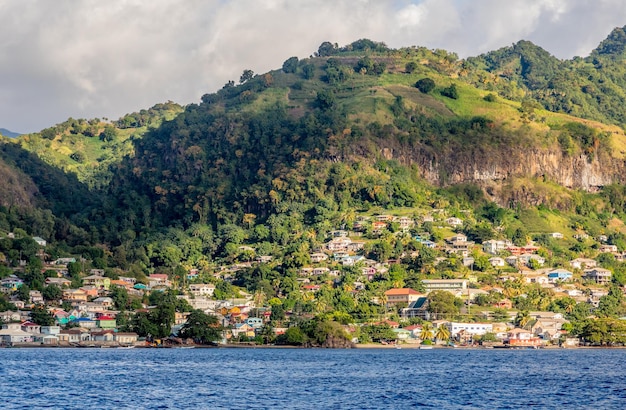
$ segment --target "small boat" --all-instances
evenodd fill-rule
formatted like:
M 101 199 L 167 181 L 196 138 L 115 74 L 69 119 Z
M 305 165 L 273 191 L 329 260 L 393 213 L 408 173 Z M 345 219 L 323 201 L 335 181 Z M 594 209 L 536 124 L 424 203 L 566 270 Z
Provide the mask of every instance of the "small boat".
M 401 349 L 401 346 L 397 345 L 396 344 L 395 349 Z
M 432 350 L 433 348 L 433 346 L 431 345 L 420 345 L 419 348 L 421 350 Z

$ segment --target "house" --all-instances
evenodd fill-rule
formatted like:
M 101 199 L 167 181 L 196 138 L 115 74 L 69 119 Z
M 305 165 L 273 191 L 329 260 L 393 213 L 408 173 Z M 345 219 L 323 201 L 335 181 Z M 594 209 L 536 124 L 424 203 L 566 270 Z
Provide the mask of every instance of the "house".
M 167 274 L 152 274 L 148 276 L 149 284 L 148 286 L 151 288 L 155 288 L 160 287 L 170 288 L 171 286 L 171 282 L 170 282 Z
M 103 342 L 110 342 L 114 341 L 114 334 L 113 330 L 101 330 L 97 331 L 92 331 L 91 334 L 91 339 L 92 341 Z
M 554 283 L 558 281 L 568 281 L 572 279 L 573 275 L 573 273 L 567 270 L 563 269 L 557 269 L 550 271 L 548 274 L 548 279 L 550 283 Z
M 326 242 L 325 247 L 328 251 L 332 252 L 341 251 L 346 251 L 348 247 L 348 245 L 352 242 L 350 238 L 344 237 L 338 237 L 331 239 L 327 244 Z
M 113 307 L 114 303 L 113 299 L 109 297 L 99 297 L 95 299 L 92 302 L 98 306 L 103 309 L 108 309 Z
M 511 347 L 535 347 L 540 346 L 542 342 L 540 338 L 534 336 L 533 333 L 527 330 L 519 328 L 515 328 L 507 332 L 507 338 L 504 342 Z
M 400 315 L 404 319 L 417 318 L 421 318 L 425 320 L 430 320 L 430 315 L 428 311 L 428 297 L 422 296 L 413 302 L 406 308 L 401 309 Z
M 114 341 L 118 342 L 121 345 L 132 345 L 136 343 L 138 339 L 138 334 L 133 332 L 116 332 L 118 333 L 114 333 Z
M 404 341 L 408 340 L 411 336 L 411 332 L 405 329 L 401 328 L 397 328 L 392 330 L 396 333 L 396 340 L 403 341 Z
M 47 335 L 51 335 L 55 336 L 59 334 L 61 329 L 60 326 L 41 326 L 40 331 L 41 334 Z
M 41 332 L 41 326 L 33 322 L 29 321 L 24 321 L 26 322 L 21 323 L 21 330 L 22 330 L 28 333 L 35 334 L 40 334 Z
M 372 232 L 376 234 L 379 234 L 383 232 L 387 227 L 387 222 L 379 221 L 373 221 L 372 224 Z
M 578 259 L 571 260 L 569 263 L 572 268 L 577 269 L 582 269 L 593 268 L 597 266 L 597 262 L 593 259 L 585 258 L 576 258 Z
M 38 245 L 42 247 L 46 247 L 47 243 L 46 240 L 45 240 L 40 237 L 36 236 L 32 238 Z
M 254 329 L 259 329 L 263 327 L 263 319 L 255 317 L 249 317 L 243 322 L 245 323 L 252 327 Z
M 64 289 L 62 295 L 62 299 L 68 301 L 82 301 L 86 302 L 88 300 L 88 296 L 87 292 L 81 289 Z
M 562 233 L 558 232 L 552 232 L 554 233 L 550 233 L 549 236 L 556 239 L 563 239 L 564 237 L 564 235 Z
M 327 274 L 330 272 L 330 269 L 326 267 L 315 267 L 317 268 L 313 268 L 312 274 L 317 276 Z
M 540 338 L 544 340 L 551 340 L 560 339 L 562 326 L 565 322 L 566 323 L 565 319 L 537 319 L 530 328 L 533 334 Z
M 414 221 L 411 218 L 404 216 L 401 217 L 396 219 L 399 224 L 400 228 L 404 231 L 408 230 L 409 229 L 414 225 Z
M 539 266 L 543 266 L 545 262 L 545 258 L 542 257 L 536 254 L 526 253 L 524 253 L 518 257 L 520 262 L 528 266 L 531 260 L 532 260 L 536 261 Z
M 531 275 L 526 275 L 524 279 L 526 283 L 533 284 L 535 283 L 543 286 L 544 285 L 548 285 L 550 282 L 549 278 L 545 275 L 541 274 L 529 274 Z
M 430 279 L 428 280 L 421 280 L 424 286 L 427 293 L 436 290 L 443 290 L 456 292 L 460 290 L 465 290 L 468 286 L 468 279 Z
M 116 319 L 110 316 L 100 316 L 96 321 L 98 327 L 102 329 L 115 329 L 116 325 Z
M 445 220 L 445 222 L 449 225 L 454 227 L 458 227 L 463 225 L 463 221 L 459 218 L 455 217 L 451 217 Z
M 241 336 L 245 336 L 249 338 L 251 338 L 255 337 L 255 329 L 251 326 L 244 322 L 245 323 L 239 323 L 235 324 L 231 331 L 233 338 L 237 338 Z
M 94 329 L 99 326 L 98 325 L 95 320 L 91 319 L 87 317 L 78 317 L 80 318 L 76 318 L 71 322 L 77 326 L 86 329 Z
M 71 281 L 67 279 L 63 278 L 62 278 L 49 277 L 45 279 L 44 286 L 55 285 L 59 287 L 60 288 L 67 288 L 71 285 Z
M 423 295 L 416 291 L 410 288 L 394 288 L 384 292 L 387 299 L 387 306 L 393 306 L 399 304 L 406 304 L 407 306 L 412 302 L 416 301 L 419 297 Z
M 61 265 L 65 266 L 69 264 L 70 263 L 76 263 L 76 258 L 70 258 L 59 258 L 55 260 L 52 264 L 55 265 Z
M 91 275 L 83 278 L 83 285 L 88 286 L 93 286 L 99 289 L 103 289 L 107 290 L 110 288 L 111 280 L 110 278 L 97 275 Z
M 599 252 L 602 253 L 614 253 L 618 251 L 617 247 L 616 245 L 604 244 L 599 247 Z
M 5 278 L 0 281 L 0 291 L 9 294 L 15 291 L 23 285 L 23 281 L 15 275 L 12 274 Z
M 504 267 L 506 263 L 504 259 L 499 257 L 493 257 L 489 259 L 489 263 L 494 267 Z
M 24 343 L 28 343 L 33 341 L 33 335 L 23 330 L 20 323 L 10 323 L 3 325 L 0 331 L 0 341 L 5 344 Z
M 59 334 L 58 333 L 59 342 L 72 343 L 80 343 L 86 341 L 91 341 L 91 335 L 86 329 L 78 328 L 67 329 L 61 330 Z
M 470 323 L 450 322 L 446 322 L 445 325 L 450 332 L 451 337 L 459 339 L 457 338 L 462 331 L 466 335 L 476 336 L 477 335 L 483 335 L 486 333 L 493 333 L 493 325 L 490 323 Z
M 405 330 L 410 332 L 410 337 L 414 339 L 418 339 L 420 335 L 422 330 L 422 326 L 418 324 L 414 324 L 416 325 L 412 325 L 402 328 Z
M 319 252 L 314 253 L 310 254 L 310 259 L 312 263 L 319 263 L 327 260 L 329 258 L 328 257 L 325 253 Z
M 450 244 L 459 243 L 463 243 L 467 242 L 467 236 L 459 233 L 451 237 L 446 239 L 446 243 L 447 242 Z
M 597 267 L 592 269 L 588 269 L 584 271 L 583 278 L 594 281 L 598 284 L 607 284 L 611 282 L 612 274 L 610 270 L 602 268 Z
M 214 294 L 215 288 L 216 288 L 214 284 L 208 283 L 210 284 L 190 284 L 189 287 L 191 293 L 195 296 L 211 296 Z
M 5 323 L 12 322 L 17 322 L 22 320 L 22 316 L 21 312 L 7 311 L 3 311 L 5 312 L 0 312 L 0 320 Z
M 41 292 L 36 290 L 33 290 L 29 291 L 29 299 L 31 303 L 36 304 L 42 304 L 44 303 L 44 299 Z
M 484 252 L 495 255 L 504 250 L 509 246 L 513 244 L 508 240 L 487 240 L 482 243 Z

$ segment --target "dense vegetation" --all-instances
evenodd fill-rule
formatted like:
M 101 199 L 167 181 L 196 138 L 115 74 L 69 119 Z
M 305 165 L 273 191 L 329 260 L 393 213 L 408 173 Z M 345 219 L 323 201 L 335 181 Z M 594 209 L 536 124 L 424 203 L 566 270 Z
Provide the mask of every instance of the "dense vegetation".
M 486 255 L 477 251 L 470 271 L 459 256 L 440 261 L 444 254 L 422 245 L 421 238 L 438 242 L 457 232 L 478 243 L 494 238 L 509 238 L 521 246 L 534 239 L 552 266 L 563 266 L 577 256 L 596 256 L 600 243 L 572 238 L 582 232 L 592 237 L 607 235 L 607 242 L 626 250 L 625 208 L 626 192 L 617 173 L 626 139 L 621 128 L 588 120 L 622 125 L 624 88 L 621 61 L 623 30 L 619 28 L 587 58 L 561 62 L 527 41 L 462 62 L 453 53 L 416 47 L 394 50 L 370 40 L 359 40 L 344 47 L 324 42 L 313 58 L 287 58 L 281 69 L 257 76 L 249 69 L 219 90 L 184 108 L 169 102 L 112 121 L 72 119 L 38 133 L 0 143 L 0 170 L 13 188 L 0 205 L 0 231 L 18 233 L 18 240 L 0 242 L 0 254 L 5 265 L 16 268 L 22 260 L 29 261 L 21 274 L 29 289 L 43 290 L 43 279 L 29 235 L 49 239 L 49 259 L 67 254 L 83 257 L 87 265 L 71 265 L 70 276 L 75 283 L 90 268 L 104 269 L 112 279 L 123 273 L 145 283 L 147 273 L 164 272 L 177 284 L 184 284 L 191 268 L 200 270 L 197 280 L 216 284 L 216 298 L 236 297 L 246 291 L 272 310 L 272 323 L 281 324 L 287 311 L 307 318 L 275 342 L 320 346 L 346 337 L 336 326 L 390 315 L 381 299 L 388 288 L 407 286 L 421 291 L 423 278 L 450 278 L 477 274 L 480 284 L 494 285 L 502 272 L 492 268 Z M 403 232 L 395 222 L 379 233 L 369 221 L 358 231 L 366 243 L 362 254 L 377 262 L 395 261 L 384 275 L 377 275 L 354 297 L 361 274 L 360 267 L 342 266 L 339 278 L 319 277 L 314 298 L 303 292 L 297 275 L 335 229 L 351 230 L 358 222 L 386 213 L 418 219 L 435 214 L 437 218 Z M 451 185 L 453 175 L 490 160 L 510 166 L 530 149 L 544 155 L 556 152 L 561 160 L 583 157 L 586 163 L 604 162 L 613 183 L 594 187 L 598 192 L 571 191 L 557 184 L 546 171 L 487 181 L 470 179 Z M 570 311 L 567 299 L 509 279 L 503 286 L 517 308 L 561 310 L 577 320 L 578 334 L 593 330 L 587 326 L 588 305 Z M 124 326 L 141 334 L 166 335 L 175 311 L 183 311 L 174 293 L 150 301 L 158 309 L 133 316 Z M 434 293 L 429 299 L 439 315 L 452 318 L 464 315 L 461 302 Z M 182 334 L 206 342 L 216 339 L 212 319 L 194 313 L 193 322 L 204 324 L 204 332 L 189 326 Z M 613 289 L 596 311 L 605 318 L 624 314 L 624 299 Z M 612 270 L 614 286 L 626 284 L 626 268 L 608 257 L 601 263 Z M 268 263 L 247 265 L 229 277 L 217 274 L 222 266 L 250 262 L 261 256 L 271 257 Z M 389 328 L 364 328 L 363 339 L 386 339 Z M 115 292 L 117 307 L 131 309 L 133 301 Z M 462 226 L 454 228 L 443 223 L 443 216 L 464 218 Z M 558 242 L 547 234 L 559 230 L 569 238 Z M 493 294 L 479 302 L 487 305 L 496 301 Z

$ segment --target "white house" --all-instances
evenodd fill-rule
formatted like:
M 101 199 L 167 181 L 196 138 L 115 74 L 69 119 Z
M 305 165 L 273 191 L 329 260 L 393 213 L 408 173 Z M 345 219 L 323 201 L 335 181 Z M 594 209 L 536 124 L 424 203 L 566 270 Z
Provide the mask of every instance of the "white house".
M 190 291 L 194 296 L 212 296 L 215 290 L 215 286 L 216 285 L 208 283 L 210 284 L 191 284 L 189 285 Z
M 585 258 L 576 258 L 578 259 L 571 260 L 569 263 L 572 268 L 577 269 L 582 269 L 593 268 L 597 266 L 597 262 L 593 259 Z
M 489 263 L 494 267 L 504 267 L 505 265 L 505 261 L 503 258 L 497 257 L 493 257 L 489 259 Z
M 451 322 L 447 322 L 446 325 L 450 331 L 452 337 L 458 336 L 459 332 L 463 331 L 472 335 L 482 335 L 493 332 L 493 323 L 467 323 Z

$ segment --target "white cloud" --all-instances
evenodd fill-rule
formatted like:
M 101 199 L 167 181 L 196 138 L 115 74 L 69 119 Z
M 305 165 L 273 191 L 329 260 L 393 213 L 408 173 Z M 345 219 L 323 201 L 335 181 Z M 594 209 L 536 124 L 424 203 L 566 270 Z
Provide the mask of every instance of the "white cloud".
M 198 101 L 203 93 L 217 91 L 228 79 L 237 80 L 242 70 L 248 68 L 260 73 L 277 68 L 290 56 L 307 57 L 325 40 L 345 45 L 362 37 L 384 42 L 393 48 L 414 45 L 451 50 L 462 56 L 474 55 L 527 38 L 561 58 L 588 54 L 614 27 L 626 25 L 626 2 L 619 0 L 328 0 L 244 0 L 234 1 L 212 0 L 55 0 L 24 0 L 0 3 L 0 13 L 8 17 L 0 27 L 0 98 L 3 104 L 0 114 L 0 126 L 22 132 L 36 131 L 71 117 L 116 117 L 169 99 L 184 104 Z

